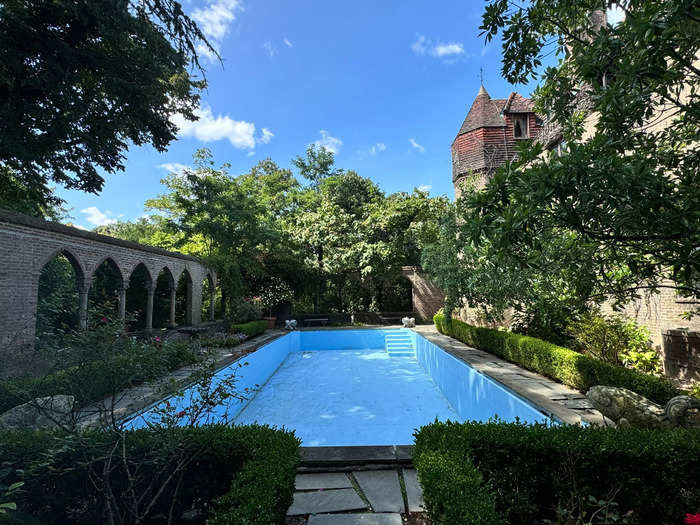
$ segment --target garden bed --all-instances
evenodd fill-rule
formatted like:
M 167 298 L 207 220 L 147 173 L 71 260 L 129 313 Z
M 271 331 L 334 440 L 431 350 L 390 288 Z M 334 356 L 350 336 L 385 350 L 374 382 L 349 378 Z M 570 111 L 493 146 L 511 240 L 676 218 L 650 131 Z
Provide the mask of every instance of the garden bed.
M 8 469 L 19 472 L 14 479 L 25 483 L 15 498 L 19 511 L 38 519 L 42 524 L 107 523 L 104 494 L 99 491 L 107 479 L 117 501 L 121 503 L 120 511 L 128 514 L 133 494 L 146 501 L 153 498 L 155 502 L 149 510 L 143 506 L 145 522 L 160 516 L 198 516 L 194 522 L 267 525 L 284 522 L 285 513 L 292 500 L 295 473 L 299 460 L 299 442 L 293 433 L 262 426 L 232 427 L 215 425 L 193 428 L 128 431 L 124 436 L 126 462 L 109 453 L 120 440 L 115 433 L 97 432 L 78 435 L 32 432 L 10 432 L 0 435 L 0 456 Z M 167 462 L 174 457 L 188 460 Z M 127 522 L 133 522 L 133 517 L 127 516 Z M 157 490 L 164 486 L 164 490 L 158 495 Z

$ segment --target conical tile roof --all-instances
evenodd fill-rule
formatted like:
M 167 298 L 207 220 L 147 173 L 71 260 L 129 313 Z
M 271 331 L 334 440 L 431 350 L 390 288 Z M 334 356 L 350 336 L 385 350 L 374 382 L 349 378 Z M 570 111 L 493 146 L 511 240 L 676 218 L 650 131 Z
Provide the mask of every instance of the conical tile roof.
M 503 127 L 507 125 L 501 114 L 501 110 L 503 106 L 503 100 L 492 100 L 488 93 L 482 85 L 460 129 L 458 135 L 460 135 L 476 129 L 487 127 Z

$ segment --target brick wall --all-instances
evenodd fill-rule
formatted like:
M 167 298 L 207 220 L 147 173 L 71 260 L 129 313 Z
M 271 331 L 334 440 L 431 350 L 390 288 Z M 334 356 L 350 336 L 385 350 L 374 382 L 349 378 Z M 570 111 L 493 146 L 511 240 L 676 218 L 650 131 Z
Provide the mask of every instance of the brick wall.
M 39 278 L 44 265 L 60 253 L 65 254 L 72 262 L 77 274 L 79 288 L 88 289 L 96 269 L 108 258 L 113 261 L 121 274 L 124 285 L 128 286 L 129 278 L 132 272 L 139 264 L 143 264 L 154 283 L 161 270 L 168 269 L 176 282 L 186 270 L 192 281 L 189 318 L 196 324 L 201 322 L 202 296 L 202 281 L 208 277 L 216 284 L 216 273 L 195 258 L 102 235 L 1 210 L 0 212 L 0 352 L 21 348 L 31 348 L 34 341 Z
M 412 292 L 413 310 L 417 313 L 419 317 L 425 320 L 431 320 L 438 310 L 444 306 L 444 301 L 445 297 L 443 293 L 435 284 L 430 281 L 420 268 L 411 266 L 407 266 L 402 269 L 404 274 L 412 283 Z

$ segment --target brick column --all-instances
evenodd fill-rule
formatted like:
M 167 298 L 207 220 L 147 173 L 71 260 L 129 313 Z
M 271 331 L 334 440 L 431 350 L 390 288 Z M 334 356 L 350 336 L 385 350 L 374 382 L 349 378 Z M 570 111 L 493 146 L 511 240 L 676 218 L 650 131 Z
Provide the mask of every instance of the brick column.
M 90 287 L 90 283 L 87 283 L 79 285 L 79 327 L 82 331 L 87 329 L 87 319 L 88 311 L 87 313 L 88 303 L 88 294 Z
M 155 283 L 149 283 L 146 288 L 147 292 L 146 320 L 146 331 L 152 331 L 154 297 L 155 289 L 156 288 Z
M 215 304 L 215 290 L 211 288 L 210 292 L 210 296 L 209 301 L 210 305 L 209 318 L 210 322 L 215 320 L 214 310 Z
M 175 318 L 176 316 L 176 287 L 174 283 L 171 283 L 169 288 L 170 298 L 170 304 L 169 327 L 172 328 L 177 327 Z
M 118 311 L 119 319 L 123 322 L 125 322 L 126 312 L 126 291 L 128 286 L 122 285 L 119 290 L 119 300 Z
M 189 326 L 193 325 L 201 317 L 201 286 L 199 290 L 200 300 L 197 302 L 200 306 L 200 314 L 195 319 L 194 310 L 194 306 L 195 302 L 193 296 L 193 284 L 190 277 L 186 282 L 186 307 L 185 324 Z

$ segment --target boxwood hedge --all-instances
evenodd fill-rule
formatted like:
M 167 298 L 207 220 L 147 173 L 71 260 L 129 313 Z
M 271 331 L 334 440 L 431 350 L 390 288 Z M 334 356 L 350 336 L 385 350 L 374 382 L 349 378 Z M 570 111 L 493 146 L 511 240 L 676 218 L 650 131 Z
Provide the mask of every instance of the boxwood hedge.
M 299 440 L 290 432 L 257 425 L 230 427 L 221 424 L 194 428 L 175 428 L 164 430 L 135 430 L 126 433 L 126 451 L 133 468 L 128 474 L 119 460 L 110 462 L 110 483 L 113 490 L 125 490 L 127 477 L 136 475 L 135 492 L 147 501 L 172 471 L 163 461 L 169 447 L 176 446 L 193 453 L 194 460 L 184 467 L 182 482 L 177 497 L 173 497 L 172 482 L 156 501 L 145 522 L 158 522 L 158 516 L 168 516 L 172 504 L 175 517 L 192 508 L 198 509 L 210 523 L 265 525 L 282 523 L 293 497 L 295 473 L 299 462 Z M 113 433 L 93 432 L 76 437 L 57 433 L 23 431 L 0 433 L 0 455 L 4 467 L 22 472 L 23 490 L 14 498 L 20 512 L 38 519 L 42 524 L 106 523 L 103 502 L 88 472 L 104 472 L 105 457 L 116 441 Z
M 671 398 L 681 393 L 668 379 L 654 376 L 623 367 L 610 364 L 563 347 L 535 338 L 493 329 L 473 326 L 454 319 L 448 320 L 442 313 L 433 317 L 435 325 L 439 332 L 453 337 L 470 346 L 489 352 L 530 370 L 534 371 L 584 392 L 594 385 L 601 385 L 623 387 L 638 393 L 655 402 L 664 404 Z
M 625 523 L 646 524 L 681 523 L 685 514 L 700 512 L 700 433 L 683 429 L 661 430 L 623 429 L 569 426 L 526 425 L 515 423 L 436 423 L 420 428 L 416 435 L 414 461 L 422 485 L 427 509 L 434 524 L 471 523 L 496 523 L 529 524 L 548 519 L 555 523 L 588 523 L 593 513 L 612 501 L 607 509 L 621 516 L 627 514 Z M 579 521 L 556 521 L 556 509 Z M 468 518 L 476 515 L 489 517 L 487 521 Z M 603 523 L 601 510 L 595 523 Z
M 253 337 L 263 333 L 267 329 L 268 325 L 268 321 L 264 320 L 259 320 L 257 321 L 251 321 L 246 323 L 238 324 L 231 325 L 230 330 L 235 333 L 244 333 L 249 337 Z

